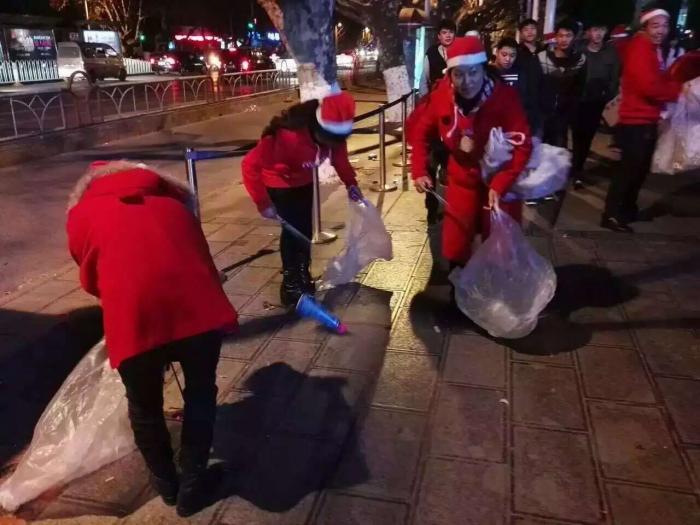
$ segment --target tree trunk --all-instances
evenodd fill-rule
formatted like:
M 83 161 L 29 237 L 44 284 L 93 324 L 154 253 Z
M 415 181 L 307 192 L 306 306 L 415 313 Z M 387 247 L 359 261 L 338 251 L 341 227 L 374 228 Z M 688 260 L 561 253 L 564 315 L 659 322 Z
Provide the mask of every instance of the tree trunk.
M 297 63 L 301 101 L 320 98 L 337 88 L 335 49 L 332 26 L 334 2 L 326 0 L 258 0 L 259 4 L 263 7 L 282 36 L 285 44 Z
M 401 0 L 372 0 L 369 10 L 369 17 L 372 28 L 377 38 L 380 64 L 386 87 L 388 102 L 393 102 L 411 90 L 407 68 L 405 64 L 402 35 L 399 25 L 399 11 L 402 4 Z M 401 122 L 401 106 L 397 105 L 387 111 L 386 118 L 388 122 Z

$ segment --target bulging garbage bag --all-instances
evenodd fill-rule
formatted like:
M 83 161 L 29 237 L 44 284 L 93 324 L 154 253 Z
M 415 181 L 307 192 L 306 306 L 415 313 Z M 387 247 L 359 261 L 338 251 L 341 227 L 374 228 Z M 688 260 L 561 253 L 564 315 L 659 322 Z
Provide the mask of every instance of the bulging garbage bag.
M 505 201 L 538 199 L 560 191 L 566 186 L 571 168 L 571 154 L 566 149 L 542 143 L 538 138 L 532 137 L 532 152 L 526 168 L 519 176 L 517 180 L 504 197 Z M 488 184 L 495 173 L 502 169 L 504 165 L 512 159 L 513 146 L 521 144 L 524 140 L 524 135 L 520 133 L 503 132 L 500 128 L 492 128 L 481 164 L 484 183 Z
M 495 210 L 491 215 L 490 236 L 477 250 L 464 268 L 455 268 L 449 278 L 454 286 L 457 305 L 464 314 L 494 337 L 509 338 L 519 338 L 528 335 L 536 327 L 538 316 L 553 297 L 556 287 L 556 275 L 550 262 L 538 254 L 530 245 L 523 234 L 520 225 L 504 212 Z
M 696 169 L 700 166 L 700 77 L 688 83 L 686 88 L 679 98 L 677 103 L 669 106 L 664 118 L 659 125 L 659 136 L 654 153 L 652 164 L 652 171 L 656 173 L 674 174 L 678 172 Z
M 324 290 L 343 284 L 351 282 L 359 272 L 372 262 L 379 259 L 388 260 L 393 259 L 392 242 L 391 237 L 385 227 L 379 212 L 369 201 L 364 199 L 357 202 L 349 200 L 349 208 L 348 231 L 345 246 L 339 255 L 330 260 L 322 278 L 319 289 Z
M 135 448 L 134 441 L 128 418 L 125 390 L 117 371 L 110 368 L 103 340 L 90 350 L 71 373 L 55 395 L 36 425 L 31 443 L 14 473 L 0 487 L 0 506 L 11 512 L 16 510 L 20 505 L 37 497 L 47 490 L 90 473 L 124 456 Z
M 524 171 L 510 189 L 509 193 L 522 200 L 538 199 L 557 192 L 566 187 L 571 167 L 571 153 L 564 148 L 541 143 L 537 152 L 539 162 L 534 168 Z

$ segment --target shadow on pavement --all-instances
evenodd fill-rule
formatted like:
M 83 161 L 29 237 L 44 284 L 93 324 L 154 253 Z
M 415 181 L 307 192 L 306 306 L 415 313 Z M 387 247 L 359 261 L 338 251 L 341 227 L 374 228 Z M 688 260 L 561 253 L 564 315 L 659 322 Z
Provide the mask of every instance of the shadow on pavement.
M 666 216 L 686 218 L 695 218 L 700 217 L 700 210 L 697 204 L 700 194 L 700 182 L 695 182 L 683 186 L 674 191 L 663 196 L 650 206 L 640 212 L 640 220 L 649 221 Z
M 242 385 L 250 394 L 243 394 L 240 401 L 219 407 L 213 457 L 224 461 L 225 477 L 215 500 L 235 495 L 266 511 L 278 513 L 292 509 L 308 495 L 320 490 L 329 482 L 336 470 L 343 451 L 342 434 L 349 433 L 355 408 L 349 405 L 342 393 L 348 382 L 341 377 L 314 377 L 298 372 L 286 363 L 278 362 L 259 369 Z M 345 487 L 362 482 L 367 478 L 368 470 L 364 462 L 358 462 L 353 478 L 346 480 Z
M 7 463 L 30 442 L 37 421 L 51 399 L 76 364 L 102 337 L 102 312 L 97 306 L 75 310 L 64 316 L 40 315 L 31 313 L 0 309 L 0 326 L 30 327 L 33 338 L 31 342 L 6 355 L 0 353 L 0 422 L 0 475 L 13 466 Z

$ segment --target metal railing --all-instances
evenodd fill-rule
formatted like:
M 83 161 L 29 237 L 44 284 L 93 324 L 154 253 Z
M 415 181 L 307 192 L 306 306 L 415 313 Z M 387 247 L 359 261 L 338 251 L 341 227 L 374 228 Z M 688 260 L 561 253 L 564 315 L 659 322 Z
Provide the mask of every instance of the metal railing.
M 8 61 L 0 61 L 0 84 L 12 83 L 15 82 L 14 75 L 12 69 L 11 63 Z
M 54 60 L 20 60 L 18 61 L 12 61 L 11 65 L 16 82 L 27 82 L 57 80 L 59 79 L 57 62 Z
M 84 78 L 68 83 L 68 87 L 36 93 L 15 93 L 0 97 L 0 142 L 56 130 L 71 129 L 93 124 L 217 102 L 289 89 L 295 85 L 294 79 L 277 70 L 267 70 L 223 75 L 159 78 L 140 81 L 91 84 Z
M 416 91 L 411 91 L 393 102 L 385 104 L 376 109 L 355 117 L 354 122 L 360 122 L 376 116 L 380 117 L 378 129 L 379 137 L 380 177 L 379 183 L 372 187 L 373 191 L 383 192 L 396 190 L 397 186 L 393 184 L 387 184 L 386 175 L 385 112 L 400 103 L 402 108 L 401 139 L 402 149 L 401 156 L 402 178 L 407 178 L 408 154 L 405 129 L 409 108 L 415 106 Z M 195 213 L 199 218 L 199 200 L 196 161 L 224 158 L 238 154 L 238 151 L 222 150 L 196 150 L 192 148 L 185 148 L 185 162 L 187 179 L 195 197 Z M 318 165 L 313 170 L 312 178 L 313 190 L 312 213 L 312 244 L 324 244 L 334 241 L 338 237 L 334 233 L 323 231 L 322 226 Z
M 406 121 L 411 108 L 415 107 L 415 102 L 417 91 L 413 90 L 390 103 L 385 104 L 376 109 L 355 117 L 354 122 L 357 123 L 378 116 L 379 153 L 379 181 L 371 187 L 371 191 L 382 192 L 396 191 L 397 187 L 395 183 L 387 183 L 386 170 L 386 111 L 401 103 L 401 114 L 402 118 L 401 125 L 401 142 L 402 146 L 401 155 L 401 163 L 395 165 L 402 168 L 402 178 L 406 179 L 408 164 L 408 150 L 405 131 Z
M 124 62 L 126 69 L 128 75 L 136 75 L 151 74 L 153 73 L 152 68 L 150 62 L 145 60 L 128 58 L 124 58 Z

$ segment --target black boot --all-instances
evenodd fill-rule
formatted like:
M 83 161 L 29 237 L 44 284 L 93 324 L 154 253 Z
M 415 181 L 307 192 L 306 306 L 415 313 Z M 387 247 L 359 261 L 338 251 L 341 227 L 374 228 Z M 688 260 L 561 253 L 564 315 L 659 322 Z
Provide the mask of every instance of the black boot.
M 173 506 L 177 503 L 179 487 L 179 482 L 176 474 L 167 478 L 161 478 L 151 474 L 150 478 L 151 484 L 161 497 L 164 503 L 169 506 Z
M 310 274 L 309 267 L 309 263 L 307 262 L 301 264 L 299 273 L 300 281 L 300 286 L 303 293 L 308 295 L 315 296 L 316 290 L 315 282 L 313 280 Z
M 283 306 L 287 307 L 291 307 L 295 305 L 303 293 L 301 278 L 300 278 L 298 269 L 297 271 L 284 270 L 283 275 L 283 281 L 280 287 L 280 299 Z
M 188 517 L 202 510 L 206 505 L 206 500 L 207 496 L 205 492 L 204 475 L 206 470 L 206 466 L 202 466 L 201 468 L 197 468 L 184 472 L 181 481 L 177 501 L 176 513 L 181 517 Z

